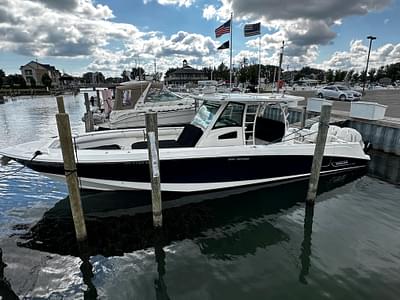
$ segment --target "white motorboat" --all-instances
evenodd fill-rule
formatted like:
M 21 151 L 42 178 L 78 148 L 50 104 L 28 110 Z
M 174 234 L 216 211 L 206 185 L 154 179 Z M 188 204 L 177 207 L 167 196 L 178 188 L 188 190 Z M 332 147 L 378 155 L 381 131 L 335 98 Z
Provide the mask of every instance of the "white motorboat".
M 94 117 L 97 120 L 105 120 L 102 122 L 97 122 L 96 126 L 98 130 L 111 129 L 134 128 L 145 126 L 145 112 L 154 111 L 158 113 L 159 126 L 171 126 L 182 125 L 188 123 L 192 120 L 195 113 L 195 104 L 193 98 L 181 96 L 166 89 L 163 84 L 158 82 L 136 81 L 131 81 L 122 84 L 116 87 L 115 95 L 115 99 L 112 110 L 108 116 L 104 116 L 95 114 Z
M 271 94 L 250 95 L 249 94 L 212 94 L 195 96 L 203 102 L 190 124 L 180 127 L 167 127 L 159 128 L 159 154 L 162 191 L 185 193 L 223 190 L 239 187 L 248 187 L 263 184 L 280 184 L 285 182 L 305 179 L 309 177 L 314 152 L 317 126 L 302 130 L 289 128 L 287 121 L 281 122 L 266 119 L 262 117 L 264 108 L 268 105 L 278 105 L 282 107 L 292 100 L 299 100 L 295 96 Z M 84 133 L 73 138 L 76 150 L 77 172 L 82 188 L 100 190 L 151 190 L 145 128 Z M 365 154 L 360 134 L 353 129 L 330 126 L 320 175 L 334 175 L 365 168 L 369 160 L 369 156 Z M 48 140 L 28 143 L 0 150 L 0 154 L 12 159 L 51 178 L 65 180 L 63 163 L 59 139 L 56 137 Z

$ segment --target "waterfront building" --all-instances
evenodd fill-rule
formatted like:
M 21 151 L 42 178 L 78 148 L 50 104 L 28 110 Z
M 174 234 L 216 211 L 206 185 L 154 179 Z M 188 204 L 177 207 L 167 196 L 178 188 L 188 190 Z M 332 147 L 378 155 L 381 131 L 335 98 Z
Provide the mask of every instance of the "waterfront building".
M 20 71 L 26 82 L 28 86 L 37 85 L 43 85 L 42 81 L 43 75 L 47 74 L 52 81 L 51 85 L 54 87 L 60 87 L 60 81 L 61 75 L 60 71 L 55 68 L 55 67 L 48 64 L 42 64 L 35 61 L 32 61 L 27 64 L 20 67 Z
M 198 70 L 188 65 L 187 61 L 183 59 L 183 64 L 182 68 L 178 68 L 178 69 L 170 73 L 165 77 L 165 81 L 167 85 L 184 85 L 189 83 L 190 84 L 197 84 L 198 82 L 199 81 L 204 80 L 208 80 L 208 76 L 204 71 Z

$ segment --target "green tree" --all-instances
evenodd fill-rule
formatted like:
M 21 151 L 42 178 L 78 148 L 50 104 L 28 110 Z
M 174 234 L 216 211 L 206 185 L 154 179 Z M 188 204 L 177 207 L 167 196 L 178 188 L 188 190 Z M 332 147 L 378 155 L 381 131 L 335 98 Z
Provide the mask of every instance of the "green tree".
M 369 70 L 368 73 L 368 77 L 370 82 L 374 82 L 375 80 L 375 76 L 376 70 L 377 69 L 373 68 Z
M 26 82 L 22 75 L 18 74 L 13 74 L 15 75 L 9 75 L 6 77 L 5 78 L 5 84 L 9 85 L 12 88 L 16 87 L 17 88 L 25 88 L 26 86 Z
M 354 82 L 358 82 L 360 78 L 360 74 L 358 72 L 354 72 L 356 73 L 353 73 L 352 77 L 352 81 Z
M 217 74 L 215 74 L 215 78 L 218 80 L 229 80 L 229 76 L 230 76 L 229 72 L 229 68 L 223 63 L 221 63 L 217 68 L 216 72 L 213 72 Z
M 145 70 L 141 67 L 137 67 L 139 68 L 132 68 L 132 70 L 130 74 L 130 77 L 133 79 L 139 78 L 137 79 L 142 80 L 145 78 Z
M 326 73 L 326 81 L 329 83 L 334 81 L 334 73 L 332 69 L 328 69 L 328 71 Z
M 1 68 L 0 70 L 0 88 L 1 88 L 5 80 L 5 73 Z
M 121 73 L 122 81 L 123 82 L 125 82 L 130 81 L 130 77 L 128 76 L 130 76 L 130 72 L 125 70 Z
M 41 79 L 42 84 L 47 88 L 50 89 L 52 84 L 52 80 L 48 74 L 46 73 L 44 74 L 43 75 Z

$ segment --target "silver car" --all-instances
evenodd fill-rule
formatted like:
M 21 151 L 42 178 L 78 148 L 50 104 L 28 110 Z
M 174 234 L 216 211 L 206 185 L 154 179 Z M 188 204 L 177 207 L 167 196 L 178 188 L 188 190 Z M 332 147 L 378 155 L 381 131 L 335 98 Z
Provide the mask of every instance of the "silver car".
M 347 87 L 342 85 L 329 85 L 317 90 L 317 96 L 321 98 L 332 99 L 334 99 L 344 101 L 348 100 L 349 101 L 360 100 L 360 99 L 362 95 L 361 93 L 353 90 L 351 90 Z

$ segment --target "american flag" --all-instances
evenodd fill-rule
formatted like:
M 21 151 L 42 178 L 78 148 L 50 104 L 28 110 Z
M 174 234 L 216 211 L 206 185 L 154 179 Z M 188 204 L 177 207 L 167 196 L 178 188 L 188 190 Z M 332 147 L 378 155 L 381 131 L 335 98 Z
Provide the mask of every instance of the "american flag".
M 216 38 L 217 38 L 223 35 L 223 34 L 230 33 L 231 21 L 232 20 L 230 20 L 226 22 L 215 30 L 215 32 Z
M 259 35 L 260 33 L 260 22 L 258 23 L 250 24 L 246 24 L 244 27 L 244 36 L 246 37 L 250 36 Z

